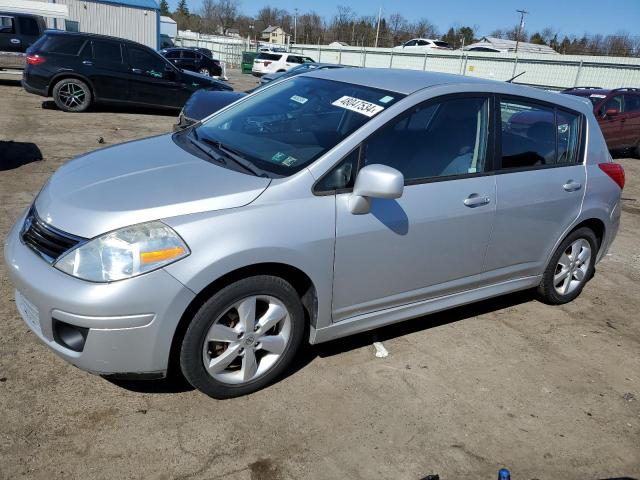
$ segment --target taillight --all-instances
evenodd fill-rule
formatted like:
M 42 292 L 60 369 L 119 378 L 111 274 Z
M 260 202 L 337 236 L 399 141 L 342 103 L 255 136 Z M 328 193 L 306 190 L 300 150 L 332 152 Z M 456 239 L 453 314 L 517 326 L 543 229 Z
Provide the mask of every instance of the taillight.
M 612 163 L 602 163 L 598 164 L 599 168 L 605 173 L 623 190 L 625 183 L 625 175 L 623 167 L 619 164 L 611 162 Z
M 264 61 L 263 64 L 265 67 L 272 63 L 271 61 Z
M 27 55 L 27 63 L 30 65 L 38 65 L 44 63 L 45 63 L 46 59 L 38 54 L 29 54 L 31 55 Z

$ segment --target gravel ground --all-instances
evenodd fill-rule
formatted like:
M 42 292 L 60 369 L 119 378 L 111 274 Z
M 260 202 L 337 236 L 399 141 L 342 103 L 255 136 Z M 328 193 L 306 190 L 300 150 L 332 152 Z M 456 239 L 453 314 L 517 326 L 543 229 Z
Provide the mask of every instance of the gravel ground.
M 640 477 L 640 243 L 640 160 L 620 159 L 627 173 L 622 226 L 616 242 L 579 300 L 559 308 L 542 305 L 529 293 L 516 294 L 395 325 L 374 332 L 390 352 L 388 359 L 375 358 L 371 332 L 305 350 L 294 372 L 275 385 L 248 397 L 218 402 L 192 390 L 163 382 L 115 383 L 83 372 L 62 361 L 37 341 L 17 315 L 4 263 L 0 264 L 0 478 L 183 479 L 416 479 L 438 472 L 443 480 L 457 478 L 494 478 L 500 466 L 510 467 L 514 479 Z M 55 169 L 75 155 L 108 145 L 170 131 L 176 115 L 161 112 L 105 108 L 80 115 L 43 107 L 43 99 L 23 92 L 14 76 L 3 76 L 0 86 L 0 239 Z M 231 72 L 231 82 L 242 90 L 255 85 L 255 78 Z

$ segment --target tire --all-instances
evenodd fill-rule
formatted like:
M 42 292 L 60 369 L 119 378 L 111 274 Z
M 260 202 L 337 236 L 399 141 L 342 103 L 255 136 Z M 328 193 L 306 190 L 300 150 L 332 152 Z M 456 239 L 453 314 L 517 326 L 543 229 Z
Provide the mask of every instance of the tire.
M 211 76 L 211 72 L 208 68 L 204 67 L 198 70 L 198 74 L 199 73 L 206 76 Z
M 570 302 L 579 296 L 587 282 L 593 277 L 595 269 L 595 261 L 598 250 L 598 241 L 593 231 L 587 227 L 576 230 L 566 237 L 556 250 L 543 274 L 542 281 L 538 288 L 538 292 L 543 302 L 552 305 L 558 305 Z
M 67 78 L 57 82 L 53 89 L 53 97 L 56 104 L 61 110 L 68 112 L 82 112 L 88 109 L 92 102 L 92 94 L 88 85 L 84 82 L 75 78 Z
M 255 392 L 270 384 L 282 374 L 292 361 L 303 340 L 305 328 L 305 316 L 299 296 L 291 285 L 280 277 L 261 275 L 240 280 L 222 289 L 209 298 L 196 313 L 185 334 L 180 350 L 180 364 L 183 374 L 190 384 L 212 398 L 221 399 L 236 397 Z

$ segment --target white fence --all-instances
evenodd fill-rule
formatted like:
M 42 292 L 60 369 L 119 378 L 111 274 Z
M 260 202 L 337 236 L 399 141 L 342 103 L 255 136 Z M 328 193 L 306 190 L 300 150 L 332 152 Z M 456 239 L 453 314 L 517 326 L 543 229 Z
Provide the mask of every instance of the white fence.
M 405 53 L 386 48 L 333 47 L 312 45 L 297 45 L 291 50 L 313 58 L 319 62 L 334 63 L 365 67 L 412 69 L 458 74 L 503 81 L 523 72 L 514 82 L 552 89 L 560 89 L 578 86 L 595 86 L 605 88 L 640 87 L 640 58 L 561 55 L 527 54 L 449 51 L 427 51 L 423 53 Z
M 247 41 L 241 38 L 219 36 L 205 35 L 189 31 L 179 31 L 175 41 L 176 46 L 193 47 L 207 48 L 212 51 L 214 57 L 224 62 L 229 66 L 234 67 L 239 67 L 241 62 L 242 52 L 247 49 L 248 45 Z

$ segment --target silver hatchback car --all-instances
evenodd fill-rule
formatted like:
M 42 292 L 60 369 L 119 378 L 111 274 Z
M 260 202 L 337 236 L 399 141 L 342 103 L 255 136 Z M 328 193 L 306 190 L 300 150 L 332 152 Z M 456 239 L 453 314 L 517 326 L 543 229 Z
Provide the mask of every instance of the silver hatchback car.
M 191 384 L 212 397 L 224 398 L 250 393 L 274 381 L 292 361 L 302 342 L 318 343 L 509 292 L 536 287 L 544 301 L 557 305 L 577 298 L 618 231 L 624 170 L 612 161 L 588 100 L 510 84 L 407 70 L 338 69 L 319 71 L 275 83 L 230 105 L 187 130 L 110 147 L 81 156 L 60 168 L 41 190 L 31 207 L 21 215 L 5 242 L 5 258 L 16 289 L 16 307 L 33 332 L 56 353 L 80 368 L 103 375 L 161 378 L 176 364 Z

